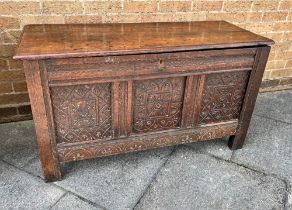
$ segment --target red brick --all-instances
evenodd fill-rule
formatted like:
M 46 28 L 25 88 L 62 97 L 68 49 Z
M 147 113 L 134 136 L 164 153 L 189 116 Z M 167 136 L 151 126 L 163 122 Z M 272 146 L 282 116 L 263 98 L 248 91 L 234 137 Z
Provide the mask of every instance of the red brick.
M 279 1 L 277 0 L 263 0 L 261 1 L 254 1 L 253 3 L 252 10 L 255 11 L 276 11 L 278 7 Z
M 25 79 L 24 72 L 22 71 L 3 71 L 1 72 L 0 73 L 0 81 L 5 81 L 3 82 L 10 81 L 16 81 L 23 80 Z
M 0 56 L 5 57 L 10 57 L 14 55 L 15 54 L 15 50 L 16 46 L 15 44 L 8 44 L 4 45 L 0 45 Z
M 280 4 L 279 9 L 282 10 L 287 10 L 291 11 L 292 9 L 292 1 L 290 0 L 283 0 L 285 1 L 281 1 Z
M 83 8 L 81 3 L 80 2 L 62 1 L 47 1 L 43 2 L 43 13 L 48 14 L 79 14 L 83 13 Z
M 228 1 L 224 2 L 223 10 L 225 11 L 232 12 L 245 11 L 249 11 L 251 7 L 252 3 L 251 1 Z
M 31 110 L 31 106 L 29 105 L 26 105 L 18 107 L 17 106 L 18 112 L 21 116 L 22 115 L 31 115 L 32 114 Z
M 17 104 L 29 102 L 29 98 L 27 93 L 20 93 L 18 94 L 8 94 L 0 95 L 0 105 L 4 105 Z
M 16 15 L 31 14 L 35 14 L 40 13 L 40 3 L 38 2 L 25 2 L 13 1 L 10 1 L 6 2 L 0 2 L 0 14 L 3 15 Z
M 16 29 L 20 27 L 19 19 L 14 17 L 0 17 L 0 28 L 3 28 Z
M 173 20 L 173 15 L 171 14 L 142 14 L 141 17 L 141 21 L 144 22 L 158 22 L 156 21 L 163 22 L 169 22 Z
M 69 16 L 65 17 L 65 23 L 101 23 L 102 21 L 102 17 L 97 15 L 88 15 L 84 16 Z
M 279 21 L 286 20 L 286 18 L 288 14 L 288 12 L 267 12 L 263 14 L 263 16 L 262 20 L 265 21 Z
M 107 15 L 105 16 L 103 21 L 105 22 L 114 23 L 118 22 L 119 23 L 132 23 L 141 22 L 141 14 L 133 13 L 131 14 L 123 14 L 111 15 Z
M 131 12 L 129 13 L 135 12 L 146 13 L 153 12 L 157 11 L 157 3 L 155 2 L 125 2 L 124 7 L 125 12 Z
M 222 1 L 195 1 L 193 4 L 193 11 L 221 11 L 223 3 Z
M 35 16 L 23 16 L 21 21 L 22 25 L 35 24 L 60 24 L 64 23 L 64 16 L 55 16 L 49 15 L 51 16 L 45 15 L 39 15 Z
M 98 13 L 114 13 L 121 12 L 122 10 L 122 6 L 121 2 L 109 1 L 100 1 L 96 2 L 92 1 L 93 2 L 89 1 L 91 2 L 84 2 L 85 13 L 87 14 Z
M 189 1 L 167 1 L 165 2 L 160 2 L 159 7 L 159 8 L 161 12 L 182 12 L 191 11 L 191 2 Z
M 13 87 L 15 92 L 26 92 L 27 90 L 27 85 L 25 81 L 15 81 L 17 82 L 13 82 Z
M 6 43 L 18 43 L 20 38 L 21 32 L 20 30 L 8 30 L 10 31 L 5 31 L 3 37 L 3 42 Z
M 16 60 L 12 58 L 9 58 L 8 61 L 9 64 L 9 68 L 10 70 L 21 69 L 23 68 L 23 65 L 21 60 Z
M 287 62 L 285 66 L 285 68 L 292 68 L 292 60 L 291 60 L 287 61 Z
M 7 93 L 11 93 L 12 91 L 12 86 L 10 82 L 0 82 L 0 94 Z
M 8 60 L 4 58 L 0 58 L 0 71 L 5 70 L 9 69 L 8 68 L 7 61 Z
M 280 31 L 292 31 L 292 22 L 283 22 L 279 23 L 275 23 L 273 30 Z
M 16 108 L 14 107 L 3 107 L 5 108 L 0 108 L 0 119 L 3 118 L 4 118 L 18 114 L 17 113 Z

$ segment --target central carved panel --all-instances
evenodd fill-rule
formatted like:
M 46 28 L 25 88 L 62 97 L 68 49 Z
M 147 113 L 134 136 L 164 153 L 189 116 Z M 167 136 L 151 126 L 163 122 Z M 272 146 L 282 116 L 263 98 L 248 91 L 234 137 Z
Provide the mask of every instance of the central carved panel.
M 142 133 L 162 130 L 176 128 L 180 126 L 181 119 L 181 115 L 183 100 L 183 96 L 185 84 L 185 78 L 174 78 L 158 79 L 139 81 L 134 82 L 134 96 L 133 131 L 136 133 Z
M 109 83 L 105 83 L 107 84 L 81 85 L 58 87 L 51 88 L 51 92 L 55 127 L 58 143 L 65 142 L 71 143 L 76 142 L 96 140 L 103 140 L 112 136 L 111 115 L 111 87 Z

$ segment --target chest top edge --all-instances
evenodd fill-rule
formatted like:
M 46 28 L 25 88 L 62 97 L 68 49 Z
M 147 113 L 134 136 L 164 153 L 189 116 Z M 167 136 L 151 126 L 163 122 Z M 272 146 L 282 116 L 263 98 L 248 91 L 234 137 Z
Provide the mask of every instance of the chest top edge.
M 247 47 L 269 45 L 273 45 L 274 41 L 246 30 L 225 21 L 195 21 L 193 22 L 177 22 L 155 23 L 137 23 L 93 24 L 53 24 L 29 25 L 25 26 L 22 35 L 21 40 L 16 52 L 15 59 L 32 60 L 51 58 L 86 57 L 89 56 L 99 56 L 116 55 L 166 52 L 228 48 Z

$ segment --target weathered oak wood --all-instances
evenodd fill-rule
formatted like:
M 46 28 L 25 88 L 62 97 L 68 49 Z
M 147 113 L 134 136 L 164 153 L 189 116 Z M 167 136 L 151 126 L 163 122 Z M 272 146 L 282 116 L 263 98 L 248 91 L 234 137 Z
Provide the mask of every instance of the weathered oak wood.
M 256 56 L 254 64 L 253 70 L 251 73 L 243 104 L 240 116 L 239 121 L 238 129 L 235 135 L 231 136 L 228 144 L 231 149 L 234 150 L 242 148 L 247 132 L 250 122 L 251 118 L 254 108 L 260 85 L 261 85 L 262 78 L 265 68 L 268 57 L 269 55 L 270 49 L 269 45 L 265 47 L 259 47 Z
M 270 47 L 273 41 L 223 21 L 206 21 L 204 22 L 128 24 L 63 25 L 42 25 L 26 26 L 15 57 L 24 60 L 24 66 L 32 108 L 44 177 L 48 182 L 61 179 L 59 163 L 138 151 L 149 149 L 231 136 L 229 143 L 230 149 L 237 149 L 242 147 L 249 124 Z
M 68 145 L 60 144 L 58 146 L 59 160 L 62 162 L 68 162 L 74 160 L 80 160 L 89 159 L 95 157 L 99 157 L 139 151 L 181 144 L 193 143 L 193 142 L 210 140 L 216 138 L 221 138 L 227 136 L 234 135 L 237 130 L 238 123 L 230 121 L 225 123 L 221 125 L 202 126 L 196 129 L 191 128 L 177 131 L 164 131 L 153 134 L 147 135 L 142 135 L 138 137 L 122 138 L 118 140 L 109 141 L 103 142 L 92 142 Z
M 16 58 L 25 59 L 39 59 L 55 57 L 63 58 L 108 55 L 133 54 L 142 53 L 166 52 L 207 49 L 255 46 L 272 44 L 273 41 L 240 28 L 225 21 L 200 21 L 196 22 L 168 23 L 141 23 L 137 24 L 133 23 L 115 24 L 90 24 L 86 25 L 82 24 L 52 25 L 29 25 L 24 27 L 24 33 L 19 47 L 17 51 Z
M 42 172 L 44 177 L 46 181 L 55 181 L 61 179 L 61 175 L 60 168 L 56 146 L 55 138 L 54 133 L 49 125 L 51 118 L 49 111 L 49 103 L 45 97 L 48 93 L 47 84 L 46 86 L 47 81 L 42 81 L 42 76 L 43 72 L 41 72 L 38 61 L 23 61 L 24 69 L 25 74 L 28 85 L 27 84 L 32 110 L 34 123 L 35 125 L 36 135 L 39 151 L 40 158 L 42 166 Z

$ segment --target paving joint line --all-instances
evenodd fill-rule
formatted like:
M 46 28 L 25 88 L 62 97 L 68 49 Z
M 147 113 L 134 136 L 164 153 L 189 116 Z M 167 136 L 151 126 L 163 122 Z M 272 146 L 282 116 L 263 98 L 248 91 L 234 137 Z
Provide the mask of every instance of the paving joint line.
M 241 164 L 231 159 L 233 158 L 232 155 L 230 159 L 224 159 L 214 155 L 207 153 L 206 153 L 203 152 L 198 154 L 204 154 L 209 156 L 217 160 L 227 162 L 231 164 L 238 165 L 236 166 L 242 167 L 246 169 L 250 170 L 256 173 L 260 174 L 264 176 L 269 176 L 277 179 L 284 183 L 285 187 L 285 189 L 283 201 L 283 209 L 285 210 L 289 210 L 287 209 L 286 208 L 288 203 L 288 199 L 289 193 L 291 189 L 291 185 L 290 185 L 288 180 L 287 180 L 283 177 L 279 177 L 278 175 L 273 173 L 269 173 L 262 171 L 258 169 L 253 168 L 250 166 L 246 166 L 248 165 Z M 236 151 L 233 151 L 232 154 L 235 154 Z M 188 148 L 195 149 L 191 147 L 190 147 Z
M 37 154 L 36 156 L 28 160 L 27 163 L 26 163 L 20 168 L 23 168 L 25 170 L 24 168 L 30 164 L 33 163 L 34 160 L 39 160 L 39 156 Z
M 51 205 L 50 204 L 49 210 L 50 210 L 64 197 L 66 197 L 64 196 L 68 194 L 68 192 L 64 192 L 62 196 L 59 197 L 56 201 L 56 202 Z
M 267 119 L 279 122 L 290 125 L 292 125 L 292 123 L 287 122 L 277 119 L 276 119 L 269 117 L 257 114 L 254 114 L 255 116 Z
M 42 180 L 44 182 L 46 181 L 41 177 L 30 172 L 25 170 L 21 167 L 16 166 L 9 162 L 7 162 L 7 161 L 2 159 L 1 161 L 17 169 L 18 170 L 30 175 L 35 178 Z
M 106 210 L 108 209 L 103 206 L 88 199 L 83 197 L 77 193 L 73 192 L 72 191 L 65 188 L 56 184 L 55 182 L 50 182 L 52 183 L 47 183 L 55 187 L 65 191 L 68 193 L 69 193 L 77 197 L 83 201 L 95 207 L 100 208 L 104 210 Z
M 23 168 L 16 166 L 4 160 L 0 160 L 1 161 L 8 165 L 13 167 L 14 168 L 27 174 L 43 182 L 43 184 L 47 184 L 55 187 L 64 191 L 64 194 L 70 193 L 82 200 L 86 202 L 95 207 L 101 208 L 102 209 L 107 210 L 106 208 L 99 204 L 93 202 L 85 198 L 80 195 L 58 185 L 53 182 L 45 182 L 45 180 L 41 177 L 23 169 Z M 63 196 L 62 194 L 61 198 Z
M 136 202 L 133 208 L 131 209 L 135 209 L 137 206 L 141 201 L 141 200 L 147 192 L 148 192 L 151 185 L 156 179 L 162 168 L 166 165 L 170 158 L 175 152 L 177 149 L 178 145 L 174 146 L 174 147 L 170 153 L 167 157 L 164 163 L 158 168 L 156 172 L 152 177 L 152 178 L 145 189 L 141 194 L 139 198 Z

